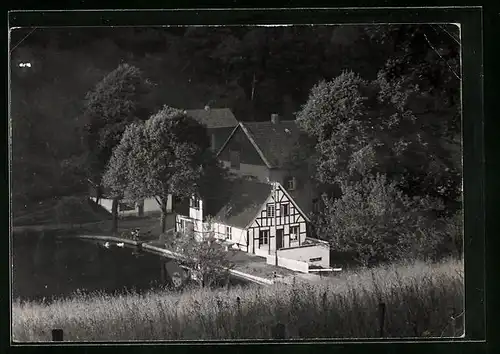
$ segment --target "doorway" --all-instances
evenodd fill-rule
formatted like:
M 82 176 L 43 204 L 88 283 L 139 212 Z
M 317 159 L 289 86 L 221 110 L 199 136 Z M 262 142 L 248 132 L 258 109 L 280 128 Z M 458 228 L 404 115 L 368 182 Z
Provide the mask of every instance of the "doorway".
M 284 247 L 283 246 L 284 230 L 285 229 L 277 229 L 276 232 L 276 248 L 277 250 Z

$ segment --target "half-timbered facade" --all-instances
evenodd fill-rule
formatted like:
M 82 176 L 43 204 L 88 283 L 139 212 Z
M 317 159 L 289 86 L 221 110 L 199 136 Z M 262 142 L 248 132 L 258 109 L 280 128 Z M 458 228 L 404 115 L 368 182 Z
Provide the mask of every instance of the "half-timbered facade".
M 191 198 L 189 207 L 185 215 L 176 215 L 176 231 L 184 232 L 191 231 L 200 239 L 203 234 L 210 233 L 231 247 L 269 259 L 273 257 L 285 260 L 289 257 L 305 264 L 320 264 L 329 267 L 329 251 L 325 253 L 324 249 L 329 247 L 323 245 L 321 249 L 315 249 L 317 241 L 308 237 L 308 217 L 293 198 L 279 182 L 266 183 L 238 178 L 230 183 L 226 193 L 221 192 L 221 197 L 210 200 L 202 200 L 196 196 Z
M 279 249 L 299 246 L 305 242 L 307 235 L 307 226 L 308 218 L 281 184 L 276 182 L 272 184 L 273 188 L 268 198 L 247 228 L 248 237 L 250 241 L 249 252 L 262 256 L 266 256 Z

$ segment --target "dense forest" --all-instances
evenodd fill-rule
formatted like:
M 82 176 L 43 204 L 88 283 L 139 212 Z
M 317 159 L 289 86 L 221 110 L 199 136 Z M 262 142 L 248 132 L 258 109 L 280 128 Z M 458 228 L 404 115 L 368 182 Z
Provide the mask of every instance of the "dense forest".
M 145 110 L 152 115 L 165 105 L 182 109 L 202 108 L 206 105 L 231 108 L 239 121 L 268 120 L 271 113 L 280 113 L 286 120 L 298 117 L 304 130 L 317 139 L 343 139 L 346 135 L 326 124 L 314 126 L 312 117 L 323 117 L 317 103 L 328 92 L 351 92 L 339 98 L 345 110 L 334 109 L 336 116 L 357 117 L 363 112 L 377 111 L 380 119 L 372 121 L 383 127 L 376 133 L 398 142 L 389 151 L 381 149 L 373 154 L 394 157 L 376 165 L 401 166 L 401 156 L 414 164 L 410 167 L 377 169 L 371 172 L 384 172 L 409 194 L 423 194 L 441 198 L 449 206 L 460 201 L 461 173 L 460 136 L 460 39 L 457 27 L 438 25 L 406 25 L 390 26 L 359 26 L 217 27 L 111 28 L 57 28 L 21 29 L 11 32 L 11 68 L 12 196 L 14 212 L 39 201 L 66 195 L 84 195 L 87 191 L 88 174 L 84 167 L 88 150 L 84 132 L 89 119 L 84 113 L 85 96 L 109 73 L 124 63 L 140 69 L 152 88 L 141 100 Z M 348 164 L 332 167 L 325 157 L 340 152 L 319 142 L 315 148 L 319 160 L 318 180 L 322 183 L 334 183 L 327 173 L 353 170 Z M 426 146 L 428 150 L 409 149 L 406 155 L 398 155 L 396 147 L 408 146 Z M 399 122 L 399 134 L 391 135 L 391 119 Z M 360 133 L 356 142 L 345 140 L 350 147 L 367 142 Z M 346 104 L 344 100 L 356 102 L 357 94 L 362 95 L 363 105 Z M 407 125 L 406 120 L 420 123 Z M 348 91 L 355 86 L 358 93 Z M 378 97 L 378 103 L 372 102 L 374 97 Z M 332 124 L 346 123 L 332 120 Z M 399 179 L 390 176 L 406 176 Z M 447 191 L 435 191 L 438 187 Z

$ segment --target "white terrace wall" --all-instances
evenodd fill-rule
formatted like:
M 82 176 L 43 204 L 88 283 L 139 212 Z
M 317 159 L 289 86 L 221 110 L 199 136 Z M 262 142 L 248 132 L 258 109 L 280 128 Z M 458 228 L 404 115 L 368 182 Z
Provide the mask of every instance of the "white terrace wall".
M 269 255 L 269 251 L 268 247 L 270 247 L 267 245 L 261 245 L 262 248 L 255 248 L 255 255 L 263 257 L 267 257 Z M 274 255 L 274 252 L 273 253 Z
M 326 268 L 330 267 L 330 249 L 328 245 L 317 244 L 319 245 L 304 245 L 299 247 L 282 249 L 278 250 L 278 257 L 281 257 L 298 261 L 306 262 L 312 265 L 317 265 Z M 318 260 L 313 260 L 318 258 L 322 258 Z
M 281 267 L 289 269 L 294 271 L 298 271 L 304 273 L 309 273 L 309 265 L 307 262 L 286 258 L 285 258 L 278 256 L 278 266 Z M 276 265 L 276 256 L 274 255 L 269 255 L 265 258 L 267 258 L 267 262 L 265 263 L 272 265 Z
M 146 198 L 143 205 L 144 207 L 144 214 L 153 214 L 157 213 L 160 214 L 161 210 L 155 198 Z M 112 213 L 112 199 L 100 199 L 98 204 L 109 212 Z M 137 207 L 132 210 L 119 210 L 118 212 L 119 216 L 139 215 L 139 208 Z M 167 211 L 169 214 L 172 210 L 172 198 L 170 195 L 167 201 Z M 97 198 L 91 197 L 90 199 L 95 202 Z
M 109 212 L 111 213 L 112 211 L 112 200 L 108 199 L 100 199 L 98 205 L 99 205 L 105 209 Z M 96 202 L 97 198 L 93 197 L 91 197 L 90 200 L 93 200 L 91 201 Z
M 99 205 L 105 209 L 110 213 L 112 213 L 112 206 L 113 200 L 111 199 L 99 199 L 99 201 L 98 205 Z M 121 216 L 128 216 L 132 215 L 137 216 L 138 214 L 138 209 L 126 210 L 121 210 L 118 206 L 118 215 Z M 90 199 L 95 202 L 96 202 L 96 198 L 92 197 Z
M 159 205 L 155 198 L 148 198 L 144 200 L 144 212 L 145 214 L 150 213 L 161 213 L 161 210 Z M 167 211 L 168 213 L 172 212 L 172 197 L 170 194 L 167 200 Z

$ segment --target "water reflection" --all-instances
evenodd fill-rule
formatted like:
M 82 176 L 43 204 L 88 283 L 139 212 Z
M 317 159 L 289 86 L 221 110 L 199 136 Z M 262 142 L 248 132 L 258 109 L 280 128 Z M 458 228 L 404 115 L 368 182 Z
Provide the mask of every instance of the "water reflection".
M 37 300 L 68 296 L 79 290 L 84 292 L 101 291 L 108 293 L 120 292 L 133 290 L 139 292 L 146 290 L 159 288 L 171 285 L 170 279 L 163 269 L 168 259 L 125 246 L 121 247 L 112 244 L 107 248 L 96 242 L 52 235 L 42 234 L 15 235 L 12 242 L 13 282 L 12 287 L 13 297 L 23 300 Z M 244 283 L 233 279 L 230 283 Z

